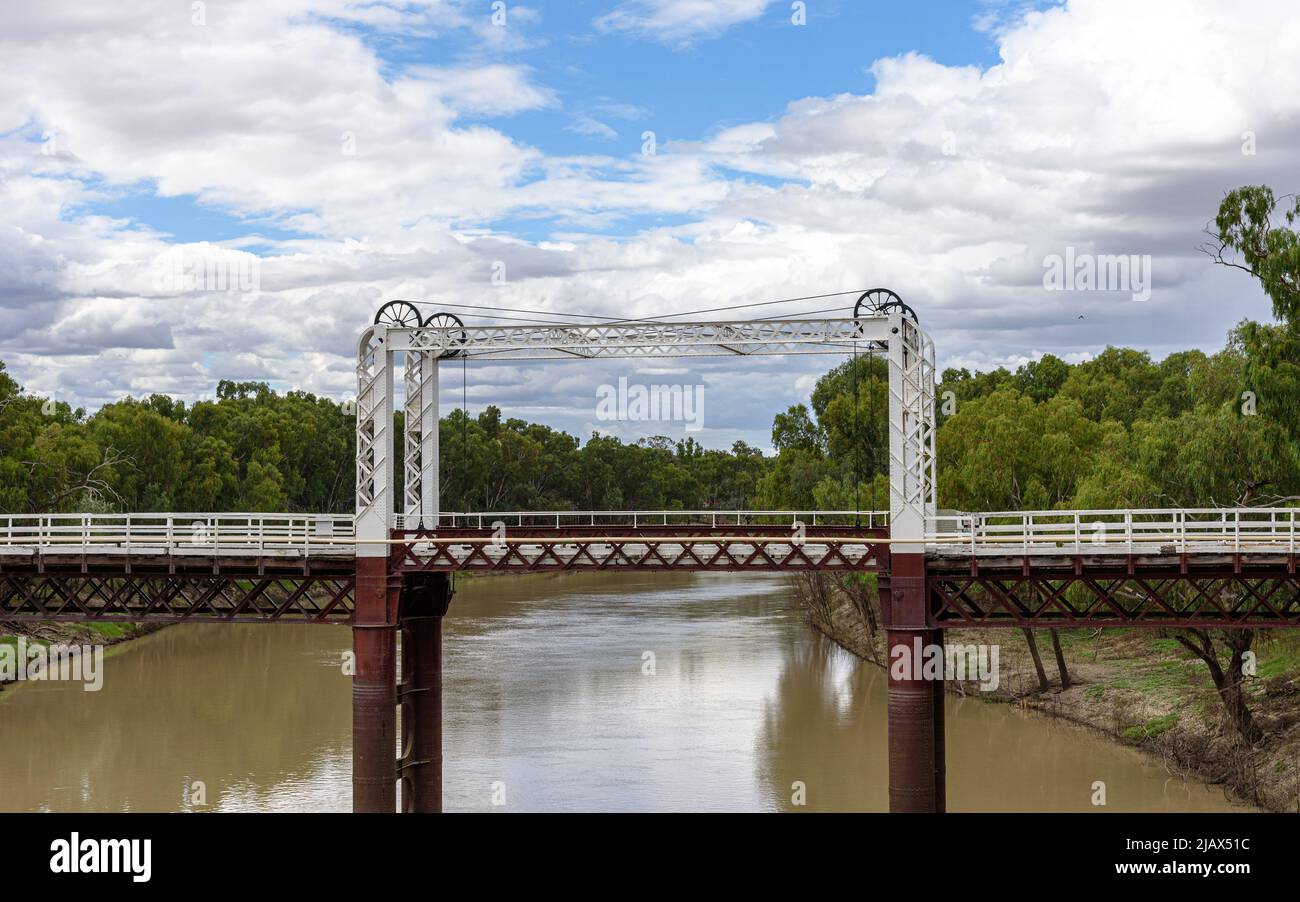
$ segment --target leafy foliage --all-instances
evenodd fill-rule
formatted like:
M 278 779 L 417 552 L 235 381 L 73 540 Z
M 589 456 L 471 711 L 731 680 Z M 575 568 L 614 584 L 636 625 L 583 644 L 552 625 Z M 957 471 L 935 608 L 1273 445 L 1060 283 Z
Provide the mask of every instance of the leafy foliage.
M 1246 186 L 1229 192 L 1220 206 L 1211 235 L 1216 239 L 1216 246 L 1206 249 L 1217 262 L 1245 270 L 1257 278 L 1272 301 L 1275 316 L 1280 320 L 1293 323 L 1300 320 L 1300 234 L 1290 227 L 1300 218 L 1300 198 L 1288 196 L 1291 206 L 1283 211 L 1284 226 L 1277 223 L 1278 199 L 1268 186 Z M 1244 263 L 1239 263 L 1224 254 L 1239 253 Z
M 956 399 L 937 436 L 940 497 L 946 507 L 977 510 L 1227 505 L 1284 502 L 1300 496 L 1300 345 L 1286 327 L 1244 323 L 1217 354 L 1187 351 L 1154 363 L 1146 353 L 1115 347 L 1074 366 L 1049 356 L 1011 371 L 945 370 L 938 392 Z M 215 399 L 188 405 L 160 395 L 111 403 L 91 416 L 22 392 L 0 365 L 0 511 L 130 510 L 348 511 L 353 503 L 355 422 L 334 402 L 302 392 L 276 393 L 263 383 L 219 383 Z M 772 434 L 775 457 L 738 441 L 729 451 L 706 449 L 692 438 L 651 437 L 632 444 L 598 434 L 586 440 L 488 408 L 475 417 L 453 409 L 440 428 L 442 506 L 449 510 L 648 509 L 880 509 L 888 506 L 887 372 L 883 361 L 861 357 L 834 368 L 817 382 L 809 402 L 775 415 Z

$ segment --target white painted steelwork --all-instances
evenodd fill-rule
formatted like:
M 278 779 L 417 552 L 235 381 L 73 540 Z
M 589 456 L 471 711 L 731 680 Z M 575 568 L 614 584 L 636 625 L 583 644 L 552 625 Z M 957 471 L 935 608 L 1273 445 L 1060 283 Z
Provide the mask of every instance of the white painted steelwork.
M 439 509 L 439 422 L 437 357 L 430 353 L 409 351 L 405 353 L 404 376 L 405 393 L 404 404 L 404 495 L 403 514 L 419 523 L 436 523 Z
M 1300 508 L 1118 510 L 960 513 L 929 517 L 924 549 L 929 554 L 979 556 L 1234 554 L 1294 554 L 1300 551 Z M 160 554 L 238 556 L 340 556 L 367 551 L 385 556 L 398 540 L 387 537 L 369 542 L 358 537 L 353 515 L 230 513 L 0 515 L 0 557 L 29 555 Z M 768 540 L 780 538 L 798 521 L 808 526 L 839 526 L 884 527 L 885 512 L 821 511 L 717 511 L 450 512 L 439 515 L 441 528 L 491 529 L 496 522 L 504 522 L 510 542 L 523 530 L 526 536 L 542 538 L 551 528 L 629 526 L 628 540 L 638 539 L 635 529 L 659 526 L 700 526 L 699 541 L 716 538 L 730 527 L 772 527 Z M 403 515 L 395 516 L 396 529 L 418 528 Z M 903 542 L 892 535 L 879 541 L 896 550 Z
M 389 351 L 417 350 L 489 360 L 602 359 L 637 357 L 727 356 L 852 353 L 854 343 L 887 342 L 891 317 L 863 317 L 855 319 L 774 320 L 658 323 L 497 325 L 403 328 L 387 327 Z
M 912 318 L 897 314 L 849 319 L 769 320 L 726 322 L 567 324 L 419 327 L 372 326 L 361 336 L 358 361 L 357 532 L 365 555 L 399 523 L 392 488 L 393 365 L 396 353 L 406 356 L 406 487 L 402 522 L 438 523 L 437 468 L 437 360 L 451 356 L 480 360 L 591 359 L 870 353 L 885 350 L 889 361 L 890 518 L 894 541 L 908 543 L 910 551 L 922 549 L 926 518 L 935 512 L 934 432 L 935 364 L 933 343 Z
M 896 552 L 922 554 L 926 521 L 936 515 L 935 435 L 935 350 L 932 340 L 909 318 L 895 314 L 890 319 L 890 339 L 888 343 L 889 377 L 889 480 L 891 511 L 891 536 L 896 544 Z
M 394 414 L 392 353 L 386 342 L 386 327 L 378 325 L 364 332 L 359 341 L 357 370 L 358 394 L 356 405 L 356 536 L 367 541 L 356 549 L 358 557 L 376 557 L 385 555 L 383 546 L 376 543 L 389 537 L 394 507 L 393 438 Z
M 58 555 L 120 555 L 279 556 L 351 556 L 356 550 L 354 515 L 231 513 L 164 513 L 156 514 L 65 514 L 0 516 L 0 556 L 41 554 Z
M 1246 508 L 1224 509 L 1180 509 L 1090 510 L 963 513 L 933 516 L 927 520 L 926 550 L 937 553 L 974 555 L 1080 555 L 1218 553 L 1296 553 L 1298 543 L 1297 527 L 1300 522 L 1300 508 Z
M 713 529 L 744 525 L 789 527 L 801 522 L 804 526 L 855 526 L 867 529 L 888 528 L 888 511 L 716 510 L 555 511 L 515 511 L 444 513 L 438 517 L 440 527 L 490 529 L 499 522 L 509 528 L 534 527 L 584 527 L 627 526 L 632 528 L 657 526 L 706 525 Z M 396 529 L 419 529 L 418 518 L 399 514 L 395 516 Z

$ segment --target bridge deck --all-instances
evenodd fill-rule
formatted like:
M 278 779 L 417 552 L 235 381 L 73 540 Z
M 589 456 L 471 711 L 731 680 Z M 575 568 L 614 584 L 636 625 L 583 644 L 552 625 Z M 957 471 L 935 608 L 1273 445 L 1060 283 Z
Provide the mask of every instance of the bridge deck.
M 927 524 L 926 555 L 941 558 L 966 557 L 1025 557 L 1171 555 L 1295 554 L 1300 546 L 1300 508 L 1244 508 L 1240 509 L 1169 509 L 963 513 L 938 515 Z
M 935 626 L 1132 625 L 1299 625 L 1300 621 L 1296 509 L 1045 512 L 939 515 L 925 543 L 930 619 Z M 56 515 L 0 518 L 0 620 L 237 621 L 351 622 L 357 545 L 351 515 L 157 514 L 153 515 Z M 394 575 L 428 572 L 699 571 L 754 572 L 846 571 L 890 573 L 891 543 L 885 516 L 879 512 L 641 511 L 637 512 L 529 512 L 445 514 L 430 528 L 402 515 L 380 549 Z
M 395 533 L 391 568 L 396 572 L 425 571 L 472 571 L 517 572 L 591 570 L 794 571 L 807 570 L 876 571 L 888 568 L 887 530 L 845 526 L 799 526 L 794 529 L 773 525 L 732 525 L 714 528 L 703 525 L 655 525 L 632 528 L 626 525 L 552 527 L 548 528 L 403 530 Z
M 1185 509 L 1009 512 L 940 514 L 927 521 L 926 554 L 935 559 L 1087 556 L 1293 554 L 1300 551 L 1300 508 L 1256 509 Z M 343 558 L 357 553 L 353 515 L 224 513 L 163 513 L 159 514 L 67 514 L 0 517 L 0 559 L 50 555 Z M 391 544 L 404 544 L 412 534 L 434 539 L 462 539 L 488 531 L 500 537 L 549 541 L 558 536 L 617 535 L 629 541 L 661 542 L 693 531 L 702 537 L 742 537 L 762 531 L 772 540 L 797 534 L 850 538 L 854 530 L 884 544 L 889 516 L 883 512 L 825 511 L 702 511 L 588 511 L 445 513 L 434 526 L 417 517 L 395 516 Z

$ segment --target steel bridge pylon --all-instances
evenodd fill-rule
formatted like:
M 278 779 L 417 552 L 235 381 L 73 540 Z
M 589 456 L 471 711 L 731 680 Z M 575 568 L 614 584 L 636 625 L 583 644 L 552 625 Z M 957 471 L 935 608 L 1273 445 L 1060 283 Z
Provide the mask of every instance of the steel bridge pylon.
M 891 578 L 882 578 L 882 603 L 890 646 L 936 641 L 939 631 L 925 630 L 925 525 L 935 517 L 935 347 L 910 310 L 890 292 L 875 289 L 862 297 L 895 299 L 852 319 L 770 320 L 731 322 L 548 324 L 513 326 L 466 326 L 448 313 L 422 319 L 412 305 L 392 301 L 359 339 L 357 374 L 356 564 L 353 788 L 355 811 L 395 811 L 399 775 L 405 811 L 441 811 L 441 712 L 442 618 L 452 595 L 447 572 L 413 572 L 398 563 L 416 541 L 435 538 L 440 524 L 438 472 L 438 361 L 454 357 L 477 360 L 539 360 L 880 353 L 888 360 Z M 889 711 L 891 810 L 943 811 L 942 683 L 891 678 Z M 400 514 L 394 496 L 395 368 L 403 362 L 404 488 Z M 399 702 L 403 711 L 400 761 L 397 755 Z M 402 685 L 397 683 L 400 630 Z
M 357 812 L 392 812 L 397 809 L 400 784 L 402 811 L 417 813 L 442 812 L 442 622 L 452 598 L 451 576 L 446 573 L 398 573 L 393 569 L 391 537 L 395 534 L 394 485 L 394 355 L 382 324 L 362 334 L 358 358 L 357 443 L 357 524 L 355 609 L 353 627 L 353 809 Z M 404 465 L 403 516 L 420 524 L 437 524 L 439 512 L 438 431 L 438 353 L 414 351 L 404 354 Z

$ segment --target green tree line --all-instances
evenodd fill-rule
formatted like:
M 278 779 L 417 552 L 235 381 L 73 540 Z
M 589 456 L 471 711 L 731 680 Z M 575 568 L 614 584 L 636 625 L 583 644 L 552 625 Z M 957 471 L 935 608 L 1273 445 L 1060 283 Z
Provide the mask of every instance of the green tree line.
M 334 401 L 303 392 L 277 393 L 264 383 L 219 383 L 215 399 L 190 404 L 162 395 L 109 403 L 92 414 L 22 391 L 0 361 L 0 513 L 207 511 L 300 512 L 347 512 L 353 509 L 355 477 L 355 417 Z M 632 444 L 594 433 L 586 442 L 544 425 L 503 417 L 499 408 L 491 407 L 474 417 L 456 409 L 440 423 L 442 507 L 446 510 L 650 509 L 734 509 L 749 504 L 769 463 L 758 450 L 737 441 L 729 451 L 706 449 L 691 437 L 677 442 L 659 435 Z M 402 446 L 398 441 L 395 471 L 400 483 Z
M 1300 423 L 1292 409 L 1300 363 L 1296 348 L 1283 348 L 1286 327 L 1244 323 L 1217 354 L 1186 350 L 1156 362 L 1144 351 L 1111 346 L 1089 361 L 1070 364 L 1050 355 L 1012 371 L 945 370 L 939 385 L 938 474 L 942 506 L 965 510 L 1254 505 L 1290 503 L 1300 496 Z M 190 404 L 162 395 L 116 401 L 91 414 L 22 391 L 0 363 L 0 512 L 125 511 L 349 511 L 353 505 L 355 421 L 339 403 L 304 392 L 277 393 L 264 383 L 219 383 L 215 399 Z M 594 433 L 586 441 L 544 425 L 504 416 L 495 406 L 473 417 L 456 408 L 440 422 L 442 505 L 446 510 L 771 508 L 776 509 L 885 509 L 888 505 L 887 376 L 884 361 L 863 356 L 837 366 L 818 380 L 809 401 L 774 416 L 771 456 L 739 441 L 726 451 L 658 435 L 633 443 Z

